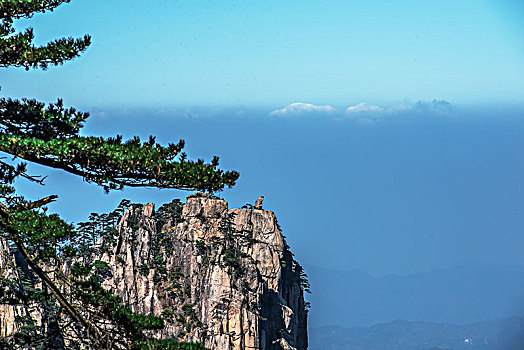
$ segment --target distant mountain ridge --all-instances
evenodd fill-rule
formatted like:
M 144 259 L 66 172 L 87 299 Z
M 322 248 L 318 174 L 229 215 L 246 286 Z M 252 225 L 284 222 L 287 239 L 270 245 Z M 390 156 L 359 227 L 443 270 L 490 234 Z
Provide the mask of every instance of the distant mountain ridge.
M 497 322 L 487 323 L 478 323 L 460 326 L 427 322 L 411 322 L 399 320 L 383 324 L 379 324 L 369 327 L 360 327 L 346 328 L 338 326 L 326 326 L 310 329 L 310 350 L 520 350 L 524 349 L 524 317 L 512 317 Z
M 467 324 L 494 321 L 524 313 L 524 267 L 501 267 L 475 263 L 468 263 L 447 269 L 441 269 L 426 273 L 420 273 L 407 276 L 389 275 L 378 278 L 360 270 L 346 271 L 335 270 L 305 265 L 313 288 L 312 293 L 309 297 L 312 307 L 310 311 L 310 323 L 312 327 L 337 324 L 345 327 L 368 326 L 400 319 L 412 321 L 423 321 L 456 324 Z

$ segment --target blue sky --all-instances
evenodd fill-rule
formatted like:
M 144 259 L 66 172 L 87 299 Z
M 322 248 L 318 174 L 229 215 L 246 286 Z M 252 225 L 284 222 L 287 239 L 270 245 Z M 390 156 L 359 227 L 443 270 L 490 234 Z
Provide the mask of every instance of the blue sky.
M 336 105 L 340 108 L 362 102 L 390 105 L 405 101 L 443 99 L 458 104 L 524 104 L 524 76 L 524 4 L 520 1 L 455 0 L 401 1 L 346 1 L 338 0 L 316 1 L 228 1 L 154 1 L 144 2 L 85 0 L 76 0 L 60 7 L 52 14 L 38 15 L 32 20 L 19 22 L 19 28 L 34 25 L 37 41 L 43 42 L 59 36 L 79 36 L 89 32 L 93 37 L 93 44 L 81 58 L 60 68 L 52 68 L 47 71 L 20 75 L 20 70 L 1 71 L 3 93 L 10 96 L 33 96 L 48 100 L 61 96 L 70 104 L 83 107 L 134 106 L 231 106 L 242 105 L 268 107 L 284 106 L 293 102 Z
M 62 96 L 67 104 L 93 112 L 84 134 L 109 136 L 119 133 L 127 137 L 154 134 L 164 143 L 185 139 L 191 158 L 220 155 L 224 169 L 236 169 L 242 174 L 237 186 L 220 194 L 236 208 L 265 194 L 265 207 L 275 211 L 298 261 L 312 265 L 348 270 L 358 268 L 379 275 L 390 273 L 406 274 L 446 267 L 469 260 L 508 265 L 522 264 L 524 245 L 524 140 L 524 41 L 524 5 L 517 1 L 175 1 L 130 2 L 124 1 L 75 0 L 51 13 L 18 22 L 18 28 L 34 25 L 38 43 L 62 36 L 92 34 L 93 44 L 81 58 L 44 72 L 6 69 L 0 71 L 1 96 L 34 97 L 48 102 Z M 161 203 L 189 194 L 175 191 L 131 190 L 105 195 L 102 190 L 62 173 L 33 166 L 34 172 L 49 175 L 46 188 L 23 184 L 23 191 L 31 198 L 57 193 L 62 199 L 49 207 L 75 222 L 86 218 L 91 211 L 111 211 L 123 196 L 137 202 Z

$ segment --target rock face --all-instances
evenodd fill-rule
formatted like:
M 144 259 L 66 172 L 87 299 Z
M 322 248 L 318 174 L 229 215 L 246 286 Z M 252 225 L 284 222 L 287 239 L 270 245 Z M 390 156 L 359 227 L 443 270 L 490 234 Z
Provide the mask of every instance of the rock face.
M 24 308 L 17 306 L 12 306 L 7 304 L 11 300 L 17 300 L 17 289 L 6 282 L 10 280 L 18 280 L 14 257 L 10 253 L 7 241 L 0 239 L 0 283 L 1 281 L 0 289 L 0 337 L 5 337 L 13 333 L 16 329 L 16 325 L 14 321 L 16 316 L 23 316 L 25 312 Z
M 159 337 L 177 337 L 182 340 L 202 342 L 208 349 L 307 349 L 307 313 L 303 293 L 307 286 L 301 267 L 294 259 L 285 241 L 273 212 L 259 209 L 228 209 L 227 201 L 207 195 L 197 194 L 188 197 L 183 206 L 174 202 L 169 206 L 164 206 L 155 213 L 154 205 L 134 206 L 127 210 L 119 223 L 114 237 L 100 239 L 98 243 L 102 255 L 97 258 L 109 264 L 110 273 L 102 286 L 112 290 L 130 304 L 135 311 L 164 317 L 167 325 Z M 14 326 L 11 317 L 0 309 L 1 335 L 9 334 Z M 0 264 L 2 264 L 2 250 L 0 246 Z

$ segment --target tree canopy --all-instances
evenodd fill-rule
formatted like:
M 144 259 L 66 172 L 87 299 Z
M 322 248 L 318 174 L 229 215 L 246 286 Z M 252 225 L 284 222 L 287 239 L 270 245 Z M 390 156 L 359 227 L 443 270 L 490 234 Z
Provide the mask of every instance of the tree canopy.
M 32 99 L 14 99 L 2 97 L 0 101 L 0 150 L 7 155 L 0 159 L 0 238 L 8 241 L 14 250 L 23 256 L 31 270 L 43 284 L 42 288 L 31 293 L 31 298 L 45 304 L 57 318 L 61 312 L 66 312 L 81 334 L 99 348 L 112 346 L 126 348 L 143 344 L 153 348 L 144 335 L 144 330 L 162 328 L 162 318 L 135 314 L 117 297 L 102 289 L 96 276 L 105 266 L 96 262 L 76 266 L 73 270 L 74 280 L 66 282 L 72 287 L 66 292 L 59 282 L 46 271 L 59 259 L 67 258 L 74 259 L 78 253 L 79 237 L 87 228 L 76 229 L 55 214 L 48 215 L 44 206 L 58 198 L 54 195 L 31 202 L 18 194 L 13 182 L 19 177 L 42 184 L 45 177 L 28 173 L 26 161 L 66 171 L 102 187 L 107 192 L 128 187 L 152 187 L 215 192 L 234 185 L 239 176 L 238 172 L 219 170 L 218 156 L 208 163 L 201 159 L 191 160 L 183 152 L 184 140 L 162 146 L 151 136 L 145 143 L 137 137 L 125 141 L 120 135 L 108 138 L 81 135 L 81 130 L 90 114 L 65 107 L 62 100 L 48 104 Z M 59 38 L 40 47 L 33 43 L 33 28 L 17 33 L 13 26 L 14 20 L 33 17 L 34 13 L 51 11 L 68 0 L 0 0 L 0 67 L 20 67 L 26 69 L 47 69 L 78 57 L 92 43 L 89 35 L 79 38 Z M 105 329 L 92 322 L 93 318 L 86 314 L 87 310 L 97 310 L 97 316 L 109 320 L 115 329 L 122 329 L 118 337 L 106 333 Z M 9 302 L 8 291 L 18 292 L 9 280 L 0 280 L 4 291 L 0 295 L 0 303 Z M 133 334 L 129 339 L 121 334 Z M 32 332 L 27 333 L 30 341 Z M 91 308 L 83 308 L 88 303 Z
M 184 144 L 183 140 L 163 146 L 155 142 L 154 136 L 142 143 L 138 137 L 125 141 L 118 135 L 112 138 L 90 137 L 80 136 L 80 131 L 90 114 L 71 108 L 65 108 L 62 100 L 47 105 L 33 99 L 21 99 L 0 98 L 0 150 L 26 160 L 55 168 L 62 169 L 102 186 L 107 190 L 120 189 L 126 186 L 145 186 L 191 190 L 216 191 L 233 186 L 239 175 L 236 171 L 223 171 L 218 168 L 218 157 L 214 157 L 211 163 L 206 163 L 201 159 L 190 161 L 182 151 Z M 49 65 L 59 65 L 80 55 L 90 44 L 91 40 L 88 35 L 80 39 L 68 38 L 61 38 L 42 46 L 34 46 L 32 27 L 21 33 L 16 33 L 13 27 L 13 20 L 21 18 L 29 18 L 36 12 L 50 11 L 68 0 L 57 1 L 2 0 L 0 7 L 0 66 L 48 69 Z

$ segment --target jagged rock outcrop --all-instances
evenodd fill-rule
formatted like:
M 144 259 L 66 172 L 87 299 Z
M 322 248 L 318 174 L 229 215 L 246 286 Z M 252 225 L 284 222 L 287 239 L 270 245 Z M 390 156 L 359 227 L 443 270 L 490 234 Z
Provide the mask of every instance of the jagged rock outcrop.
M 104 237 L 97 243 L 98 259 L 107 263 L 110 269 L 102 286 L 119 295 L 137 311 L 164 317 L 167 327 L 157 336 L 162 337 L 175 336 L 183 340 L 200 342 L 210 349 L 307 349 L 307 313 L 303 293 L 307 285 L 300 265 L 294 260 L 272 211 L 257 209 L 229 209 L 226 201 L 209 195 L 197 194 L 188 197 L 184 205 L 174 202 L 155 211 L 153 204 L 133 205 L 120 220 L 114 237 Z M 13 318 L 6 314 L 0 316 L 3 335 L 12 333 Z

